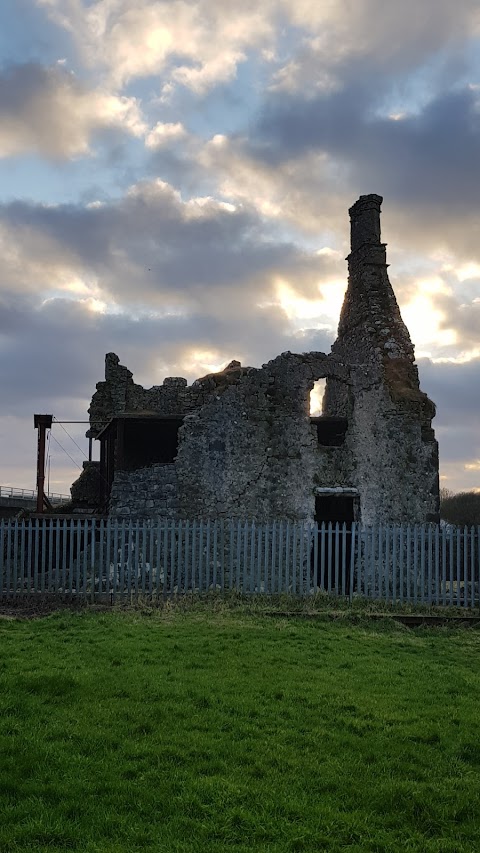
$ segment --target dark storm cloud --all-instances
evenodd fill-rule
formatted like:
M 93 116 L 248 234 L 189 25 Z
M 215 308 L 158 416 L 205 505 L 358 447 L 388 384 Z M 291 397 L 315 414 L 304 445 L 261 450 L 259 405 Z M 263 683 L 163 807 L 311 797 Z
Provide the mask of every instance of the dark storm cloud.
M 422 387 L 436 404 L 437 408 L 436 424 L 453 428 L 463 427 L 467 424 L 478 430 L 480 439 L 480 413 L 478 404 L 480 397 L 480 359 L 476 358 L 464 363 L 442 362 L 435 363 L 428 359 L 419 359 L 419 368 Z
M 270 147 L 256 150 L 265 157 L 271 156 L 280 159 L 300 158 L 313 149 L 324 150 L 349 164 L 353 184 L 367 192 L 370 187 L 377 187 L 392 202 L 435 205 L 444 204 L 460 210 L 478 207 L 480 184 L 480 116 L 477 91 L 470 89 L 449 92 L 438 96 L 419 113 L 396 120 L 371 115 L 375 102 L 370 87 L 352 83 L 342 91 L 308 100 L 297 97 L 276 99 L 266 108 L 258 126 L 259 138 Z
M 254 211 L 239 207 L 232 211 L 211 200 L 184 203 L 165 183 L 141 184 L 125 198 L 107 205 L 84 207 L 69 205 L 53 207 L 18 202 L 0 207 L 0 230 L 3 225 L 10 243 L 18 246 L 19 256 L 28 256 L 31 264 L 39 263 L 37 285 L 48 290 L 52 264 L 68 266 L 80 275 L 96 277 L 100 288 L 126 302 L 158 301 L 166 296 L 181 298 L 186 294 L 199 299 L 207 298 L 208 290 L 239 287 L 258 296 L 269 292 L 272 274 L 281 271 L 284 276 L 291 274 L 310 285 L 331 269 L 331 260 L 303 252 L 293 244 L 277 240 Z M 4 287 L 8 282 L 9 270 L 4 264 Z M 20 272 L 16 268 L 15 273 L 18 288 Z

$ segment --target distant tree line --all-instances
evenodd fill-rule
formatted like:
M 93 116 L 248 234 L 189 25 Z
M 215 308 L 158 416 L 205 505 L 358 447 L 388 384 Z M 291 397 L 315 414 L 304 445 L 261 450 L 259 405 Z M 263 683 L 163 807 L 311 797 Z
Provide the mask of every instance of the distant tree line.
M 442 520 L 455 525 L 476 525 L 480 524 L 480 491 L 474 491 L 462 492 L 455 494 L 444 488 L 440 490 L 440 516 Z

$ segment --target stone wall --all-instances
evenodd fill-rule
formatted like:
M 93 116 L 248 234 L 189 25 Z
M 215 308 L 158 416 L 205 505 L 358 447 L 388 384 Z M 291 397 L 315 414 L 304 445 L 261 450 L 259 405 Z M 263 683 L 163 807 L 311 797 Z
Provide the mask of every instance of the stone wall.
M 106 356 L 105 381 L 98 383 L 90 408 L 90 435 L 95 435 L 115 416 L 152 413 L 182 417 L 176 461 L 129 472 L 116 470 L 110 500 L 110 513 L 115 517 L 220 518 L 314 520 L 316 488 L 349 488 L 359 494 L 361 521 L 422 522 L 438 519 L 438 449 L 431 423 L 436 408 L 420 388 L 413 347 L 388 278 L 385 245 L 380 241 L 380 196 L 362 196 L 351 209 L 352 250 L 349 259 L 349 283 L 339 323 L 338 336 L 330 355 L 316 352 L 300 354 L 284 353 L 256 370 L 233 361 L 223 371 L 203 377 L 189 386 L 183 377 L 166 378 L 162 385 L 146 389 L 134 383 L 132 374 L 112 352 Z M 348 422 L 344 443 L 338 447 L 320 446 L 310 419 L 309 400 L 315 381 L 327 378 L 322 412 L 327 416 L 344 417 Z

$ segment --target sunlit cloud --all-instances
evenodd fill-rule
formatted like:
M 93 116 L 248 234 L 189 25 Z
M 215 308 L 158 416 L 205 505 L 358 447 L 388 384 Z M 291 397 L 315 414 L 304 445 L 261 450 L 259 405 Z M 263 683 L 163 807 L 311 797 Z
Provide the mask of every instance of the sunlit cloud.
M 140 138 L 147 129 L 136 98 L 116 95 L 101 89 L 90 89 L 60 67 L 46 68 L 36 65 L 18 65 L 0 75 L 0 159 L 30 152 L 38 152 L 48 157 L 61 158 L 71 158 L 90 154 L 92 135 L 100 131 L 115 130 Z
M 147 148 L 153 149 L 157 149 L 174 141 L 178 141 L 186 137 L 186 130 L 181 122 L 169 123 L 158 122 L 155 126 L 145 137 L 145 144 Z

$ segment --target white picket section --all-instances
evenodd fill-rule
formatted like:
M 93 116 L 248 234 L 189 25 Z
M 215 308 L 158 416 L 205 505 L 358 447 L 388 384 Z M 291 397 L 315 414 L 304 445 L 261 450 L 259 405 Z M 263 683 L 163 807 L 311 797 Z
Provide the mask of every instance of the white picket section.
M 246 595 L 287 593 L 302 597 L 318 593 L 347 597 L 362 597 L 398 603 L 476 608 L 480 606 L 480 526 L 457 528 L 452 526 L 383 524 L 367 527 L 360 524 L 305 524 L 288 520 L 274 520 L 263 523 L 242 519 L 177 521 L 165 519 L 120 521 L 100 519 L 57 519 L 49 517 L 27 521 L 9 520 L 0 521 L 0 596 L 4 599 L 36 596 L 116 602 L 146 597 L 156 600 L 182 594 L 234 590 Z

